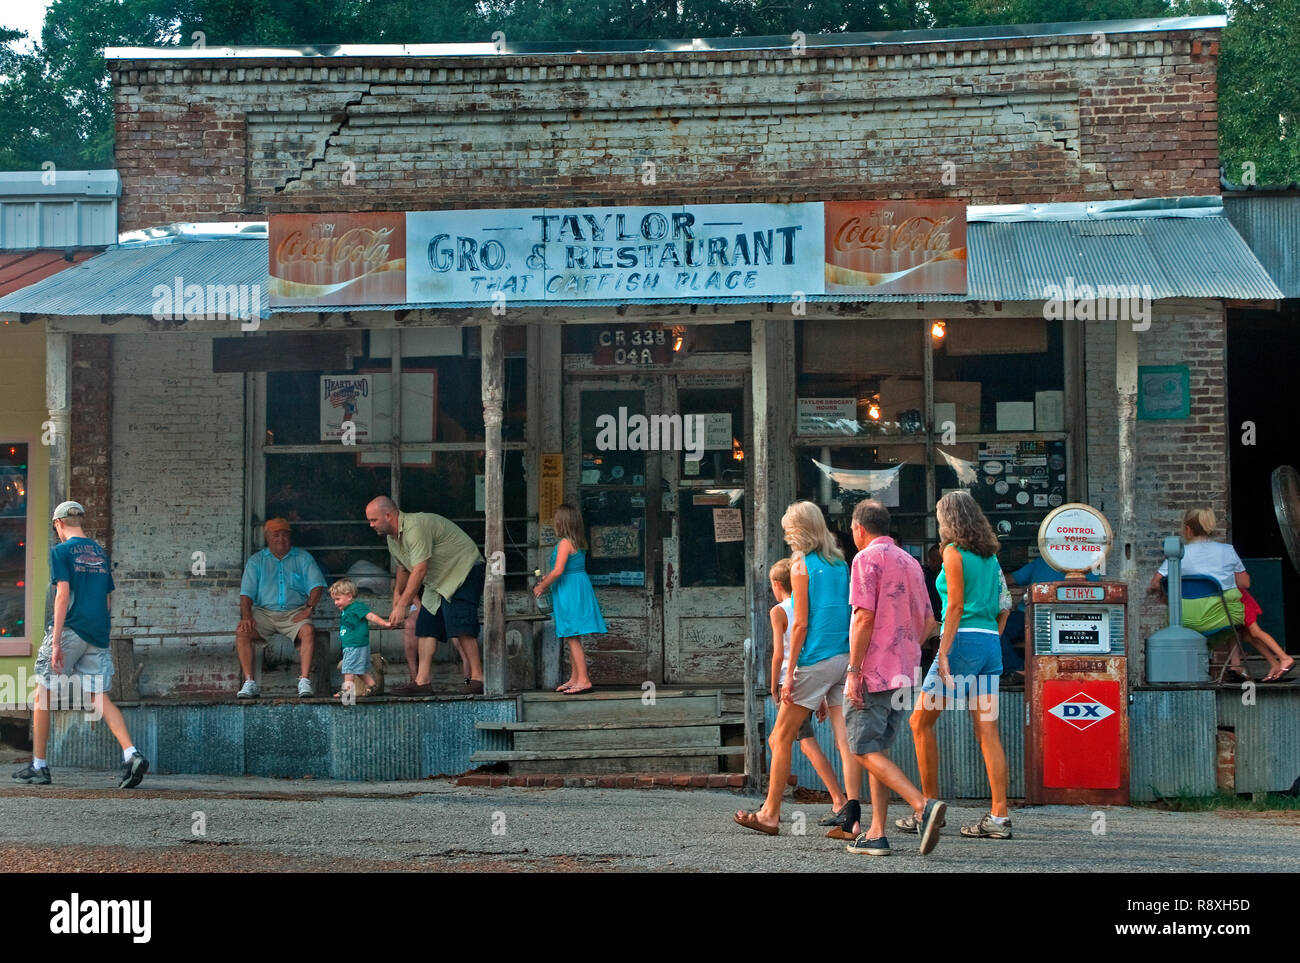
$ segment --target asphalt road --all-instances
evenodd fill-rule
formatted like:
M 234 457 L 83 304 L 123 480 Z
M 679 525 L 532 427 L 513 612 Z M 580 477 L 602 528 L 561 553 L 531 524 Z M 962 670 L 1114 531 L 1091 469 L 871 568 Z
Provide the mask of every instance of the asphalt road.
M 1142 808 L 1026 807 L 1013 812 L 1014 839 L 1008 841 L 961 839 L 956 826 L 976 820 L 983 811 L 967 803 L 952 806 L 940 844 L 931 856 L 919 856 L 917 837 L 891 832 L 891 857 L 853 856 L 815 824 L 827 806 L 787 800 L 780 837 L 767 837 L 739 828 L 730 819 L 737 808 L 755 808 L 758 800 L 729 790 L 465 789 L 442 780 L 382 784 L 212 776 L 149 776 L 138 790 L 118 791 L 109 771 L 55 770 L 52 786 L 26 786 L 4 778 L 0 786 L 0 867 L 10 871 L 406 871 L 673 871 L 917 872 L 1197 872 L 1268 873 L 1300 871 L 1300 811 L 1175 813 Z

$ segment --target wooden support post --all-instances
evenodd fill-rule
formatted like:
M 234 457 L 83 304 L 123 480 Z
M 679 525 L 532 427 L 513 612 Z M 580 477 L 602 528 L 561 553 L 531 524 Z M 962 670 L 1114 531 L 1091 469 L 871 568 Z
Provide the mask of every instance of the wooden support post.
M 505 633 L 505 585 L 503 470 L 502 433 L 504 382 L 503 339 L 499 322 L 486 322 L 481 327 L 481 367 L 485 430 L 485 552 L 487 567 L 483 601 L 483 658 L 485 695 L 504 695 L 506 672 Z
M 46 403 L 49 413 L 49 459 L 48 486 L 50 511 L 67 497 L 69 474 L 70 408 L 70 334 L 49 331 L 47 326 L 46 341 Z M 88 507 L 88 511 L 107 513 L 108 506 Z
M 1126 319 L 1116 321 L 1116 398 L 1118 453 L 1118 495 L 1120 506 L 1120 520 L 1115 540 L 1118 550 L 1119 576 L 1128 586 L 1129 610 L 1125 643 L 1130 686 L 1140 683 L 1145 659 L 1139 643 L 1143 589 L 1139 584 L 1136 566 L 1136 487 L 1135 483 L 1137 398 L 1138 388 L 1138 339 L 1133 325 Z

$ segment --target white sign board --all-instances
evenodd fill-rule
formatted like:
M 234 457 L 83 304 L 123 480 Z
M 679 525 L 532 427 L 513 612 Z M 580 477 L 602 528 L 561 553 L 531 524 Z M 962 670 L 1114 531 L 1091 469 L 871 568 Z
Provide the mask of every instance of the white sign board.
M 1103 514 L 1090 506 L 1079 503 L 1070 503 L 1057 508 L 1046 517 L 1039 528 L 1039 549 L 1044 560 L 1062 572 L 1083 572 L 1103 569 L 1106 554 L 1112 542 L 1112 532 L 1107 520 Z
M 855 398 L 799 398 L 797 402 L 797 434 L 805 434 L 856 433 L 858 428 L 857 413 L 857 402 Z
M 406 215 L 407 303 L 620 300 L 677 298 L 790 296 L 791 292 L 820 293 L 824 290 L 825 217 L 822 203 L 782 204 L 669 205 L 608 208 L 549 208 L 411 212 Z

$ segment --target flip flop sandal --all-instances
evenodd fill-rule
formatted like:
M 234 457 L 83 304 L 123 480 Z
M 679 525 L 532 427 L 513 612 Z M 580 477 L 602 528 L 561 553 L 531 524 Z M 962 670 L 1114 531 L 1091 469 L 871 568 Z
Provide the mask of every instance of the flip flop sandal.
M 768 827 L 760 822 L 756 811 L 740 811 L 732 818 L 739 826 L 770 836 L 779 836 L 779 824 L 775 827 Z

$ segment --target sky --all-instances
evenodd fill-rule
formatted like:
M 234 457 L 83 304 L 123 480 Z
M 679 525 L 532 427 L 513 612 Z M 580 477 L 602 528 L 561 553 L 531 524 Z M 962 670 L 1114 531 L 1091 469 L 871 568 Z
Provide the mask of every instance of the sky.
M 0 7 L 0 26 L 26 31 L 30 38 L 16 45 L 21 49 L 29 49 L 33 40 L 39 40 L 40 33 L 46 10 L 52 0 L 6 0 Z

